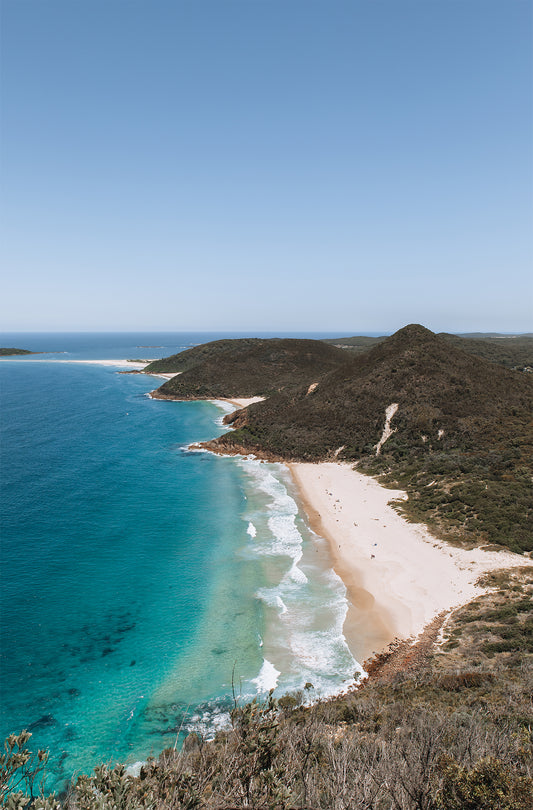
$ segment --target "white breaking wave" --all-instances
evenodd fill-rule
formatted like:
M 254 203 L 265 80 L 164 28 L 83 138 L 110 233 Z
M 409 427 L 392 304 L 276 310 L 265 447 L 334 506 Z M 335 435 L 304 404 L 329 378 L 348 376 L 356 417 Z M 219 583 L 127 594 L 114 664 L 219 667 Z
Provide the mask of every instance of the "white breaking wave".
M 249 522 L 248 525 L 247 530 L 247 534 L 252 538 L 256 537 L 257 533 L 257 532 L 256 528 L 252 522 Z
M 131 776 L 135 778 L 139 777 L 141 769 L 146 763 L 146 761 L 138 761 L 128 766 L 125 770 L 126 775 Z
M 284 484 L 272 474 L 266 465 L 256 461 L 245 460 L 241 462 L 243 468 L 252 480 L 257 489 L 269 496 L 270 500 L 265 507 L 268 515 L 267 525 L 271 536 L 263 535 L 254 550 L 260 555 L 279 556 L 287 556 L 292 559 L 291 577 L 300 583 L 306 581 L 305 574 L 295 567 L 301 558 L 303 538 L 296 524 L 296 518 L 298 514 L 298 507 L 295 501 L 288 492 Z M 251 536 L 256 537 L 257 532 Z
M 278 680 L 280 673 L 271 662 L 266 659 L 263 659 L 263 663 L 259 675 L 251 681 L 256 685 L 258 693 L 268 692 L 272 689 L 275 689 L 278 683 Z
M 268 621 L 275 623 L 265 637 L 264 660 L 260 674 L 249 683 L 259 691 L 276 688 L 277 695 L 300 689 L 311 682 L 315 688 L 306 694 L 310 700 L 339 693 L 355 682 L 354 675 L 362 669 L 353 658 L 343 634 L 343 626 L 348 607 L 345 586 L 332 569 L 326 570 L 314 555 L 315 543 L 322 542 L 300 524 L 298 505 L 283 479 L 287 474 L 282 466 L 241 458 L 239 462 L 256 494 L 249 497 L 247 510 L 248 532 L 254 541 L 248 550 L 265 559 L 268 584 L 258 589 L 256 596 L 269 608 Z
M 294 582 L 300 585 L 304 585 L 308 582 L 308 578 L 295 562 L 294 562 L 287 576 L 284 581 L 288 578 Z
M 272 535 L 274 541 L 271 546 L 270 553 L 281 555 L 287 555 L 297 561 L 301 558 L 303 538 L 295 523 L 295 515 L 291 513 L 277 513 L 269 517 L 268 522 L 268 527 Z
M 274 607 L 279 609 L 279 615 L 284 615 L 287 611 L 287 607 L 280 595 L 279 594 L 279 588 L 261 588 L 256 595 L 270 607 Z
M 228 731 L 231 727 L 231 717 L 229 712 L 215 709 L 213 710 L 195 714 L 183 725 L 184 730 L 200 734 L 204 739 L 209 740 L 213 739 L 218 731 Z
M 216 400 L 211 400 L 216 406 L 224 410 L 225 414 L 231 413 L 236 410 L 236 406 L 229 402 L 222 400 L 218 400 L 214 399 Z
M 215 419 L 215 424 L 219 427 L 229 430 L 228 425 L 224 424 L 224 420 L 225 416 L 235 411 L 236 407 L 232 404 L 228 402 L 221 400 L 211 400 L 211 402 L 224 412 Z

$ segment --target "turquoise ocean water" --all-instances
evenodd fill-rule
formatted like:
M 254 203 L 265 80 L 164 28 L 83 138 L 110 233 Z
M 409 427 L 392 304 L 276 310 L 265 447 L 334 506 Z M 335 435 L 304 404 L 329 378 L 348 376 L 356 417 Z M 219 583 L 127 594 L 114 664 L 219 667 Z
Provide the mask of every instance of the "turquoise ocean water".
M 33 732 L 32 744 L 52 750 L 49 786 L 58 789 L 76 772 L 88 772 L 101 761 L 134 763 L 159 752 L 195 728 L 208 735 L 227 722 L 234 688 L 241 701 L 274 687 L 278 695 L 313 683 L 315 697 L 344 689 L 358 668 L 341 633 L 346 608 L 345 587 L 331 569 L 326 543 L 308 529 L 287 470 L 282 466 L 188 450 L 188 444 L 222 434 L 225 405 L 208 402 L 169 402 L 150 399 L 147 393 L 162 382 L 150 376 L 118 374 L 118 367 L 72 361 L 160 357 L 221 335 L 194 334 L 24 335 L 0 336 L 0 344 L 60 353 L 0 361 L 2 453 L 1 497 L 2 563 L 1 614 L 2 735 L 25 728 Z

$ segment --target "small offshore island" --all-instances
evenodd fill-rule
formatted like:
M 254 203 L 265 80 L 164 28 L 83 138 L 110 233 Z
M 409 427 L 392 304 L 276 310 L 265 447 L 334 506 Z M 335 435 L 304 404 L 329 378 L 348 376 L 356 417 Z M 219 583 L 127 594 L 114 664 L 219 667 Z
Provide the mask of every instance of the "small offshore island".
M 29 350 L 17 348 L 6 348 L 0 347 L 0 357 L 16 356 L 23 355 L 28 355 L 38 353 Z
M 328 540 L 333 565 L 347 588 L 349 607 L 343 630 L 356 659 L 363 663 L 367 677 L 348 693 L 313 705 L 300 693 L 244 707 L 235 702 L 231 728 L 209 741 L 191 733 L 180 752 L 173 748 L 128 774 L 123 766 L 101 767 L 93 777 L 81 777 L 68 795 L 33 806 L 41 808 L 248 808 L 279 810 L 345 807 L 460 810 L 467 808 L 522 810 L 531 807 L 533 754 L 531 694 L 533 690 L 533 375 L 533 338 L 528 335 L 505 341 L 500 337 L 437 335 L 413 323 L 387 338 L 349 338 L 333 341 L 252 338 L 214 341 L 147 364 L 140 372 L 166 378 L 150 396 L 170 400 L 227 400 L 237 409 L 224 418 L 232 430 L 200 446 L 208 451 L 285 463 L 289 467 L 313 530 Z M 11 737 L 8 753 L 26 752 L 28 736 Z

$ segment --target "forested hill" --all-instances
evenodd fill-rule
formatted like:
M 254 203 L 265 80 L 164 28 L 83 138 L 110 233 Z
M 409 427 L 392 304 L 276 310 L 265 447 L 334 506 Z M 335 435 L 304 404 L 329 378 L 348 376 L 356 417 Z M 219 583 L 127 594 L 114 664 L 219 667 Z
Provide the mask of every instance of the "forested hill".
M 446 333 L 438 333 L 440 337 L 466 352 L 504 366 L 508 368 L 533 368 L 533 335 L 529 334 L 511 336 L 503 335 L 474 333 L 470 335 L 458 335 Z M 377 337 L 355 336 L 341 338 L 327 339 L 323 342 L 343 348 L 351 352 L 362 352 L 386 340 L 385 336 Z
M 533 335 L 518 335 L 513 337 L 505 336 L 462 336 L 444 333 L 440 336 L 458 348 L 475 355 L 508 368 L 528 368 L 533 369 Z
M 165 373 L 184 372 L 206 361 L 236 356 L 238 353 L 256 349 L 268 341 L 258 338 L 243 338 L 241 339 L 222 339 L 194 346 L 186 350 L 170 356 L 152 361 L 145 369 L 146 373 Z
M 505 415 L 511 424 L 513 412 L 531 414 L 533 379 L 528 375 L 512 372 L 455 348 L 422 326 L 412 325 L 404 328 L 366 352 L 354 355 L 327 375 L 311 392 L 304 386 L 291 394 L 283 393 L 247 410 L 235 423 L 241 429 L 220 439 L 227 444 L 245 437 L 259 448 L 299 460 L 319 460 L 332 457 L 337 450 L 339 459 L 358 459 L 367 454 L 373 454 L 384 427 L 386 407 L 396 402 L 400 407 L 392 422 L 395 434 L 382 449 L 390 453 L 405 445 L 437 450 L 492 444 L 493 433 L 503 430 L 499 424 Z
M 348 361 L 297 389 L 279 393 L 234 415 L 234 430 L 208 445 L 221 452 L 251 452 L 270 458 L 314 461 L 331 459 L 359 461 L 368 471 L 388 474 L 388 480 L 405 486 L 411 495 L 408 508 L 412 515 L 431 523 L 442 532 L 502 543 L 516 550 L 532 549 L 533 403 L 533 376 L 516 371 L 511 371 L 463 351 L 421 326 L 411 324 L 364 353 L 352 355 Z M 395 404 L 399 407 L 389 423 L 393 433 L 376 454 L 385 425 L 387 407 Z
M 299 339 L 269 339 L 249 338 L 231 340 L 227 339 L 215 341 L 195 347 L 174 356 L 152 363 L 144 371 L 148 373 L 180 372 L 179 376 L 170 380 L 160 387 L 154 395 L 158 398 L 170 398 L 185 399 L 267 396 L 280 391 L 294 390 L 325 375 L 349 359 L 345 351 L 317 340 Z
M 22 355 L 33 354 L 36 353 L 29 350 L 16 348 L 6 348 L 0 347 L 0 356 L 7 356 Z

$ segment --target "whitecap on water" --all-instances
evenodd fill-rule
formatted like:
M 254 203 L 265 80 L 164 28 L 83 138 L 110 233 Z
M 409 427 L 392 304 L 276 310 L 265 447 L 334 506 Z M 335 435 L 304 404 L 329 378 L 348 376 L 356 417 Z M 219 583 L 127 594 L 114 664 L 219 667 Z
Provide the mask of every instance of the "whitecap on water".
M 249 522 L 248 525 L 247 529 L 247 533 L 252 538 L 256 537 L 257 532 L 256 528 L 252 522 Z
M 126 767 L 125 771 L 126 775 L 136 778 L 138 778 L 140 774 L 141 768 L 147 763 L 144 761 L 138 761 Z
M 308 529 L 299 514 L 298 504 L 289 491 L 290 481 L 283 466 L 239 459 L 240 464 L 252 486 L 244 519 L 248 521 L 247 533 L 254 539 L 248 551 L 265 560 L 266 584 L 257 591 L 257 596 L 267 607 L 268 626 L 264 638 L 264 663 L 259 676 L 251 681 L 251 685 L 258 687 L 260 682 L 264 690 L 275 687 L 278 694 L 301 688 L 309 681 L 315 686 L 313 697 L 331 695 L 342 691 L 355 682 L 354 673 L 361 669 L 352 656 L 342 631 L 348 605 L 345 586 L 333 570 L 318 562 L 313 550 L 324 541 Z
M 252 679 L 252 683 L 256 685 L 258 694 L 264 693 L 276 688 L 280 674 L 281 674 L 269 660 L 263 658 L 263 663 L 259 674 L 256 678 Z
M 236 410 L 236 406 L 231 403 L 221 400 L 211 400 L 217 407 L 223 411 L 221 415 L 215 419 L 215 423 L 218 427 L 222 427 L 228 430 L 228 426 L 224 423 L 224 419 L 226 415 L 232 413 Z
M 214 705 L 213 706 L 193 714 L 190 719 L 183 724 L 183 731 L 198 734 L 205 740 L 213 739 L 218 731 L 228 731 L 231 727 L 231 717 L 230 712 Z
M 279 615 L 282 615 L 287 612 L 287 607 L 279 594 L 279 588 L 264 588 L 259 590 L 257 594 L 258 598 L 265 602 L 270 607 L 274 607 L 279 609 Z M 262 641 L 260 646 L 264 646 Z

